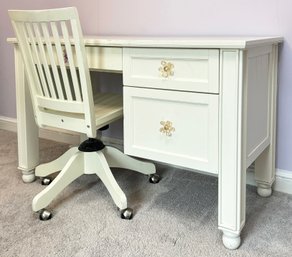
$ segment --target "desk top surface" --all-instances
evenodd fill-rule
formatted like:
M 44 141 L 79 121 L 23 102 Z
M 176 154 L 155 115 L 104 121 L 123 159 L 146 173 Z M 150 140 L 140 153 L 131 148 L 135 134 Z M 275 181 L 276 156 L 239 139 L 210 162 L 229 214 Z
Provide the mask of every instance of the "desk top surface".
M 248 36 L 234 37 L 235 36 L 227 37 L 218 36 L 210 37 L 146 37 L 118 36 L 84 36 L 85 46 L 97 46 L 120 47 L 139 47 L 162 48 L 228 48 L 243 49 L 256 46 L 268 44 L 277 44 L 282 42 L 283 38 L 279 36 L 275 36 L 257 37 Z M 16 38 L 8 38 L 7 41 L 11 43 L 17 43 Z

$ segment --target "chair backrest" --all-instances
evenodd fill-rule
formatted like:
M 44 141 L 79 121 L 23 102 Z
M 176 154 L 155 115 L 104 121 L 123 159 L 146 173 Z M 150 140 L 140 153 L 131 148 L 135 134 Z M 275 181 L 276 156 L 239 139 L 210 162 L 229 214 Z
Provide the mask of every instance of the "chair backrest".
M 33 105 L 36 122 L 41 127 L 47 126 L 61 128 L 73 131 L 84 133 L 89 137 L 95 137 L 96 133 L 94 108 L 90 75 L 87 62 L 83 37 L 78 14 L 77 9 L 73 7 L 66 8 L 45 10 L 8 10 L 9 14 L 18 42 L 24 63 Z

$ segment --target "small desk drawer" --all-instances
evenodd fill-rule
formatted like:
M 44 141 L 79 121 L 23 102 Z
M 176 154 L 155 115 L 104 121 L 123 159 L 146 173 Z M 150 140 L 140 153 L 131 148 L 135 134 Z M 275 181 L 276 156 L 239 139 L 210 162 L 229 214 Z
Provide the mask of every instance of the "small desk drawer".
M 124 149 L 126 154 L 141 157 L 190 168 L 214 173 L 218 173 L 218 95 L 150 89 L 128 87 L 124 87 Z
M 114 47 L 94 47 L 86 46 L 85 49 L 88 62 L 88 65 L 89 69 L 94 70 L 98 70 L 116 72 L 122 72 L 123 67 L 122 48 Z M 68 55 L 66 51 L 64 46 L 63 45 L 62 50 L 63 58 L 66 66 L 67 65 L 68 67 Z M 57 65 L 61 62 L 58 58 L 57 52 L 54 47 L 53 49 L 54 53 L 54 58 Z M 75 48 L 73 45 L 72 49 L 72 53 L 75 65 L 77 62 Z M 47 52 L 47 58 L 49 65 L 50 63 L 49 59 L 50 60 L 48 56 L 49 54 Z
M 88 63 L 89 68 L 92 70 L 97 70 L 118 72 L 122 72 L 122 48 L 116 47 L 85 47 Z
M 129 86 L 154 88 L 174 90 L 214 93 L 219 93 L 219 49 L 163 49 L 141 48 L 125 48 L 123 51 L 123 68 L 124 72 L 123 77 L 123 84 Z

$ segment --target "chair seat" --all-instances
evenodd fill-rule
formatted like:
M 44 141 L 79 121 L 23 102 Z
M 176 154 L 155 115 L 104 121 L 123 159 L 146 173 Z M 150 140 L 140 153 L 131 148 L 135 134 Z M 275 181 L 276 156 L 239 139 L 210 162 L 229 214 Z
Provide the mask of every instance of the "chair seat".
M 95 117 L 96 129 L 103 127 L 123 117 L 123 99 L 122 95 L 115 94 L 111 93 L 98 93 L 93 96 Z M 79 113 L 67 112 L 52 110 L 46 108 L 42 116 L 42 123 L 47 125 L 42 127 L 48 127 L 62 129 L 69 131 L 82 132 L 84 125 L 84 114 Z M 76 119 L 77 120 L 81 121 L 76 123 Z M 57 116 L 60 119 L 56 119 Z M 73 122 L 70 122 L 72 118 Z
M 98 129 L 110 123 L 123 117 L 123 99 L 122 95 L 115 94 L 111 93 L 98 93 L 93 96 L 95 105 L 94 107 L 97 129 Z

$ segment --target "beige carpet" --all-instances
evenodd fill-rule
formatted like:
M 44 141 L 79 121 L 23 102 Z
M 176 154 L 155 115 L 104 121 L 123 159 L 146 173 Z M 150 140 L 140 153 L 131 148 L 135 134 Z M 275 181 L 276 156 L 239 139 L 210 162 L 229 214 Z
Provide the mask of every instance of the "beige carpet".
M 114 204 L 102 183 L 94 175 L 83 176 L 68 187 L 56 198 L 50 206 L 54 216 L 50 221 L 40 221 L 31 209 L 31 199 L 44 188 L 39 181 L 29 184 L 24 184 L 21 179 L 21 173 L 17 169 L 17 141 L 15 133 L 0 130 L 0 257 L 21 257 L 56 256 L 69 257 L 73 256 L 130 257 L 157 257 L 227 256 L 262 257 L 272 256 L 287 257 L 292 256 L 292 196 L 276 192 L 269 198 L 265 199 L 257 196 L 254 187 L 247 187 L 247 220 L 242 235 L 242 246 L 237 250 L 233 251 L 225 249 L 221 241 L 221 233 L 217 228 L 217 178 L 198 174 L 161 165 L 157 166 L 158 172 L 163 178 L 161 182 L 155 185 L 148 183 L 147 177 L 130 171 L 114 170 L 115 177 L 127 196 L 129 205 L 136 212 L 133 220 L 121 220 Z M 41 162 L 48 161 L 56 157 L 67 149 L 66 145 L 50 141 L 41 140 Z

